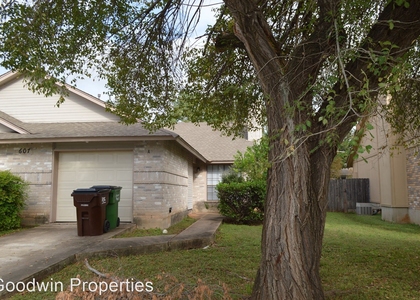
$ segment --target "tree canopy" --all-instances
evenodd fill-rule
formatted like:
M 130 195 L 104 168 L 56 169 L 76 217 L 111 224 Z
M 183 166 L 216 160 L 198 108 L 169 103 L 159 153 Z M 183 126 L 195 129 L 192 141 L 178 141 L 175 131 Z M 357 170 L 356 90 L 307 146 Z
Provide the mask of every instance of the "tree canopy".
M 3 0 L 1 9 L 0 58 L 4 67 L 23 72 L 33 90 L 47 94 L 59 92 L 55 82 L 63 83 L 77 75 L 70 83 L 77 84 L 77 80 L 90 77 L 94 71 L 107 80 L 111 95 L 117 98 L 108 105 L 128 123 L 143 120 L 150 129 L 168 126 L 185 117 L 193 121 L 207 120 L 210 124 L 232 133 L 238 133 L 245 127 L 265 122 L 265 99 L 253 65 L 243 43 L 235 34 L 235 22 L 229 9 L 224 5 L 218 9 L 215 24 L 210 24 L 204 36 L 205 45 L 201 47 L 188 47 L 188 42 L 200 18 L 200 8 L 206 1 L 120 1 L 83 1 L 70 0 L 48 1 L 25 1 Z M 391 11 L 388 19 L 377 20 L 386 5 L 398 8 L 410 7 L 410 1 L 317 1 L 304 1 L 262 1 L 255 4 L 265 18 L 271 41 L 281 62 L 279 70 L 282 74 L 295 72 L 297 81 L 303 68 L 314 68 L 309 80 L 299 80 L 304 94 L 296 96 L 289 110 L 302 112 L 302 123 L 296 129 L 305 131 L 317 123 L 336 123 L 353 113 L 362 116 L 370 112 L 374 101 L 373 93 L 393 93 L 398 96 L 402 89 L 414 99 L 416 94 L 407 91 L 417 89 L 418 65 L 418 47 L 412 47 L 415 39 L 406 44 L 413 49 L 408 53 L 388 40 L 375 41 L 373 26 L 382 26 L 389 31 L 398 31 L 402 21 L 393 20 Z M 359 81 L 344 68 L 354 61 L 366 61 L 365 73 Z M 336 103 L 337 86 L 345 86 L 350 103 Z M 410 121 L 402 105 L 396 96 L 392 111 Z M 306 53 L 318 53 L 306 67 L 295 59 Z M 393 68 L 391 75 L 381 76 L 382 70 Z M 372 74 L 380 84 L 372 87 Z M 310 130 L 311 134 L 324 130 L 322 126 L 316 130 Z M 311 40 L 323 40 L 323 44 L 314 44 Z M 397 121 L 397 124 L 417 123 Z

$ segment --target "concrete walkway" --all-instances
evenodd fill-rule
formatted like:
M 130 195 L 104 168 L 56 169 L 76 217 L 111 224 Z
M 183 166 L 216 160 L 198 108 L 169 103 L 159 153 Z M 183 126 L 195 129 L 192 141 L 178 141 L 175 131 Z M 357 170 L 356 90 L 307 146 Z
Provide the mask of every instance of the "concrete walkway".
M 111 238 L 135 227 L 133 224 L 123 224 L 119 227 L 105 234 L 98 236 L 77 236 L 77 224 L 52 223 L 21 231 L 13 234 L 0 237 L 0 283 L 5 284 L 9 282 L 26 282 L 34 280 L 39 281 L 69 265 L 79 260 L 93 257 L 115 255 L 121 256 L 142 254 L 179 249 L 186 249 L 201 248 L 211 244 L 214 239 L 216 231 L 224 218 L 217 214 L 206 214 L 199 217 L 197 221 L 178 235 L 167 235 L 133 238 Z M 7 297 L 9 293 L 5 291 L 0 291 L 0 298 Z

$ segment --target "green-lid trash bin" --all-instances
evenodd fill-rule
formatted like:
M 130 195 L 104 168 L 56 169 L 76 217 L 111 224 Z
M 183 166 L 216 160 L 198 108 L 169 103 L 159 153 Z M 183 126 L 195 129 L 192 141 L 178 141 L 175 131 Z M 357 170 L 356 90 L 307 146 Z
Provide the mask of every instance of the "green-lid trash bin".
M 108 189 L 110 190 L 109 195 L 109 200 L 108 204 L 106 208 L 106 217 L 107 219 L 110 223 L 110 229 L 114 229 L 120 225 L 120 219 L 118 215 L 118 204 L 120 201 L 120 192 L 122 188 L 121 186 L 105 185 L 95 185 L 97 186 L 93 186 L 90 188 L 99 189 Z
M 110 228 L 110 224 L 106 217 L 106 208 L 109 201 L 109 197 L 110 189 L 79 188 L 79 189 L 74 190 L 72 194 L 74 206 L 76 207 L 78 236 L 91 236 L 100 235 L 109 231 Z

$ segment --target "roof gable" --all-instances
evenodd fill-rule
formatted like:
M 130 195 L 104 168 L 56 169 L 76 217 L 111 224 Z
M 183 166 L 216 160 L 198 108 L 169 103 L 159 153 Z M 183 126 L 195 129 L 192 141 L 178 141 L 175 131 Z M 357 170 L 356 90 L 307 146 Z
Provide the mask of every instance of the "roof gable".
M 26 88 L 24 80 L 17 73 L 9 72 L 0 77 L 0 106 L 2 111 L 14 118 L 26 123 L 55 123 L 78 122 L 119 122 L 119 117 L 106 111 L 104 102 L 82 91 L 68 85 L 69 95 L 65 97 L 66 101 L 57 108 L 58 95 L 46 97 L 44 95 L 36 94 Z

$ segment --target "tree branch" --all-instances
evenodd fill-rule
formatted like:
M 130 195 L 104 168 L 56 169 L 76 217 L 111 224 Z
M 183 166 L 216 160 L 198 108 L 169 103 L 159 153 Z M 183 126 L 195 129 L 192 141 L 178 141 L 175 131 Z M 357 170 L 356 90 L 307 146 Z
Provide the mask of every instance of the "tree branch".
M 222 33 L 217 36 L 215 42 L 215 46 L 218 51 L 222 52 L 229 49 L 237 49 L 235 48 L 245 49 L 245 46 L 243 42 L 232 32 L 230 33 Z
M 110 276 L 106 274 L 102 273 L 90 266 L 90 264 L 89 264 L 87 259 L 85 259 L 85 266 L 91 271 L 100 277 L 107 278 L 111 277 Z
M 320 13 L 317 23 L 312 33 L 307 40 L 303 41 L 298 45 L 290 56 L 293 59 L 287 64 L 289 84 L 294 85 L 294 90 L 302 93 L 308 89 L 316 80 L 320 69 L 323 63 L 335 50 L 336 36 L 334 22 L 335 18 L 339 18 L 336 15 L 340 1 L 333 1 L 319 0 L 318 5 Z M 302 95 L 292 95 L 293 98 L 298 99 L 302 97 Z M 312 103 L 312 96 L 308 96 L 307 102 Z M 344 39 L 340 42 L 343 43 Z M 342 35 L 346 35 L 341 32 Z
M 420 1 L 410 1 L 410 7 L 406 9 L 403 5 L 399 6 L 392 2 L 386 6 L 380 15 L 377 22 L 373 25 L 362 46 L 358 58 L 348 63 L 345 70 L 345 74 L 350 74 L 347 78 L 349 87 L 354 91 L 358 91 L 362 90 L 367 78 L 369 78 L 369 90 L 370 98 L 374 99 L 378 95 L 379 82 L 379 78 L 385 78 L 392 72 L 392 68 L 381 69 L 380 71 L 370 69 L 369 66 L 373 62 L 362 55 L 362 53 L 370 52 L 383 53 L 383 49 L 382 42 L 389 42 L 396 47 L 388 53 L 388 59 L 394 61 L 406 54 L 414 41 L 420 36 Z M 359 116 L 366 112 L 356 107 L 363 99 L 353 98 L 352 110 L 346 120 L 341 126 L 339 134 L 342 139 Z M 338 82 L 334 88 L 336 92 L 334 99 L 337 107 L 348 107 L 350 100 L 348 96 L 349 91 L 347 87 L 342 87 Z M 391 30 L 389 21 L 396 25 Z

